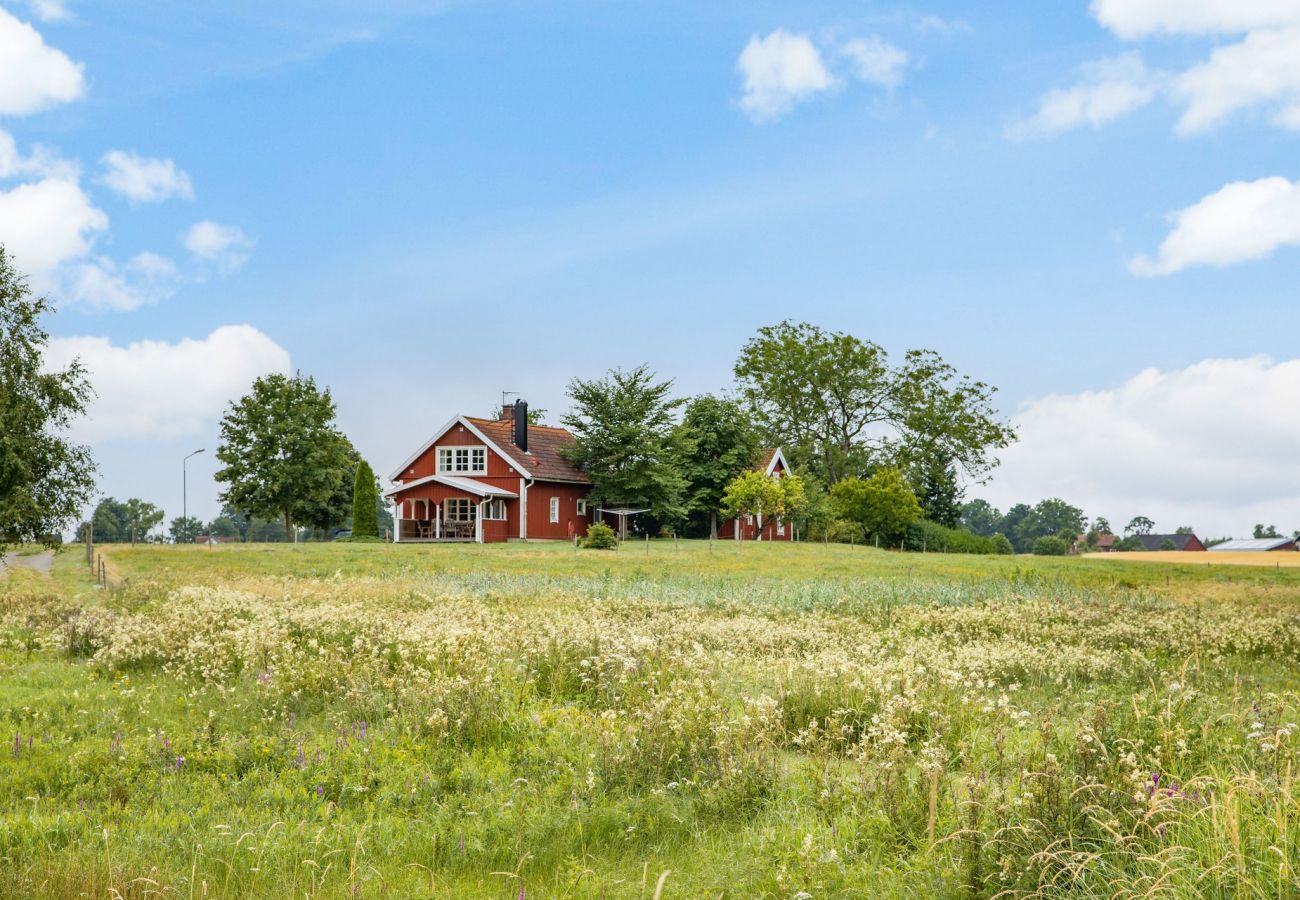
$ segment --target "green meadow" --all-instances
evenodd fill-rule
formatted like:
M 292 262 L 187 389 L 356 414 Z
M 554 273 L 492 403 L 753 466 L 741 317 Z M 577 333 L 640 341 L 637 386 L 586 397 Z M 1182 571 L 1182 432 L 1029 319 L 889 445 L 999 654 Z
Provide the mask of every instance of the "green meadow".
M 1097 560 L 898 554 L 863 547 L 654 541 L 602 553 L 559 544 L 416 546 L 349 544 L 102 547 L 110 585 L 97 586 L 77 548 L 60 553 L 49 576 L 16 568 L 0 576 L 0 897 L 784 897 L 1300 897 L 1300 790 L 1295 783 L 1300 712 L 1300 571 Z

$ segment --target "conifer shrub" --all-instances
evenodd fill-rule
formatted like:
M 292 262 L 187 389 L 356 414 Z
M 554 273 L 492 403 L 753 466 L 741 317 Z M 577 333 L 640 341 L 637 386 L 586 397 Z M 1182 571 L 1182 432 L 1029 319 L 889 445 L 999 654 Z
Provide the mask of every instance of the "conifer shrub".
M 601 522 L 596 522 L 588 527 L 587 534 L 581 545 L 585 548 L 607 550 L 616 549 L 618 542 L 617 536 L 613 528 Z

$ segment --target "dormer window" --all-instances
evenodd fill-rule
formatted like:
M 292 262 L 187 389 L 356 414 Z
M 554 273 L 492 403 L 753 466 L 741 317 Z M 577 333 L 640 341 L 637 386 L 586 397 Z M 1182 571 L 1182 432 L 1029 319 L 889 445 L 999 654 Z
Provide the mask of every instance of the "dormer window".
M 486 447 L 439 447 L 437 452 L 438 474 L 486 474 Z

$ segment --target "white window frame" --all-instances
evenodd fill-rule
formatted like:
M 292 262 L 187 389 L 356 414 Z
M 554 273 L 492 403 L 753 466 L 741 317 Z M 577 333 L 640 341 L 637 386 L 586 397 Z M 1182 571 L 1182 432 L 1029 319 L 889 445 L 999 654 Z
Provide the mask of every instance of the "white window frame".
M 560 521 L 560 499 L 557 495 L 550 498 L 549 513 L 549 518 L 550 524 L 558 524 Z
M 477 503 L 469 498 L 448 498 L 444 503 L 443 520 L 447 522 L 474 522 L 477 516 Z
M 487 448 L 481 445 L 454 445 L 436 447 L 437 459 L 437 474 L 470 475 L 484 475 L 487 471 Z
M 498 498 L 485 501 L 484 505 L 482 518 L 486 521 L 504 521 L 507 517 L 505 503 L 503 499 Z
M 576 500 L 576 515 L 583 516 L 587 515 L 587 501 L 585 498 Z

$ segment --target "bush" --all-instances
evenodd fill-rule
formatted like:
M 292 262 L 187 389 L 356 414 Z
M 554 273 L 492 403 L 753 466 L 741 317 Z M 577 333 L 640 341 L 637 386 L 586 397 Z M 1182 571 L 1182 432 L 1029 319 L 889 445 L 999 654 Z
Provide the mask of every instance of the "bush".
M 921 520 L 910 526 L 904 544 L 906 549 L 917 551 L 949 553 L 983 554 L 988 555 L 996 552 L 992 538 L 981 537 L 965 529 L 950 528 L 929 520 Z
M 997 533 L 991 539 L 994 553 L 1000 555 L 1013 555 L 1015 551 L 1014 547 L 1010 540 L 1003 534 Z
M 618 540 L 615 532 L 610 526 L 597 521 L 588 527 L 586 536 L 582 543 L 583 548 L 607 550 L 617 548 Z
M 819 535 L 820 539 L 831 542 L 862 544 L 867 542 L 865 529 L 858 523 L 843 519 L 837 519 L 830 522 L 826 527 L 823 534 Z
M 1039 556 L 1066 556 L 1068 551 L 1068 546 L 1065 540 L 1056 536 L 1041 536 L 1034 541 L 1032 547 L 1032 554 Z
M 1178 549 L 1171 539 L 1166 539 L 1159 545 L 1159 550 L 1164 551 L 1173 551 Z

